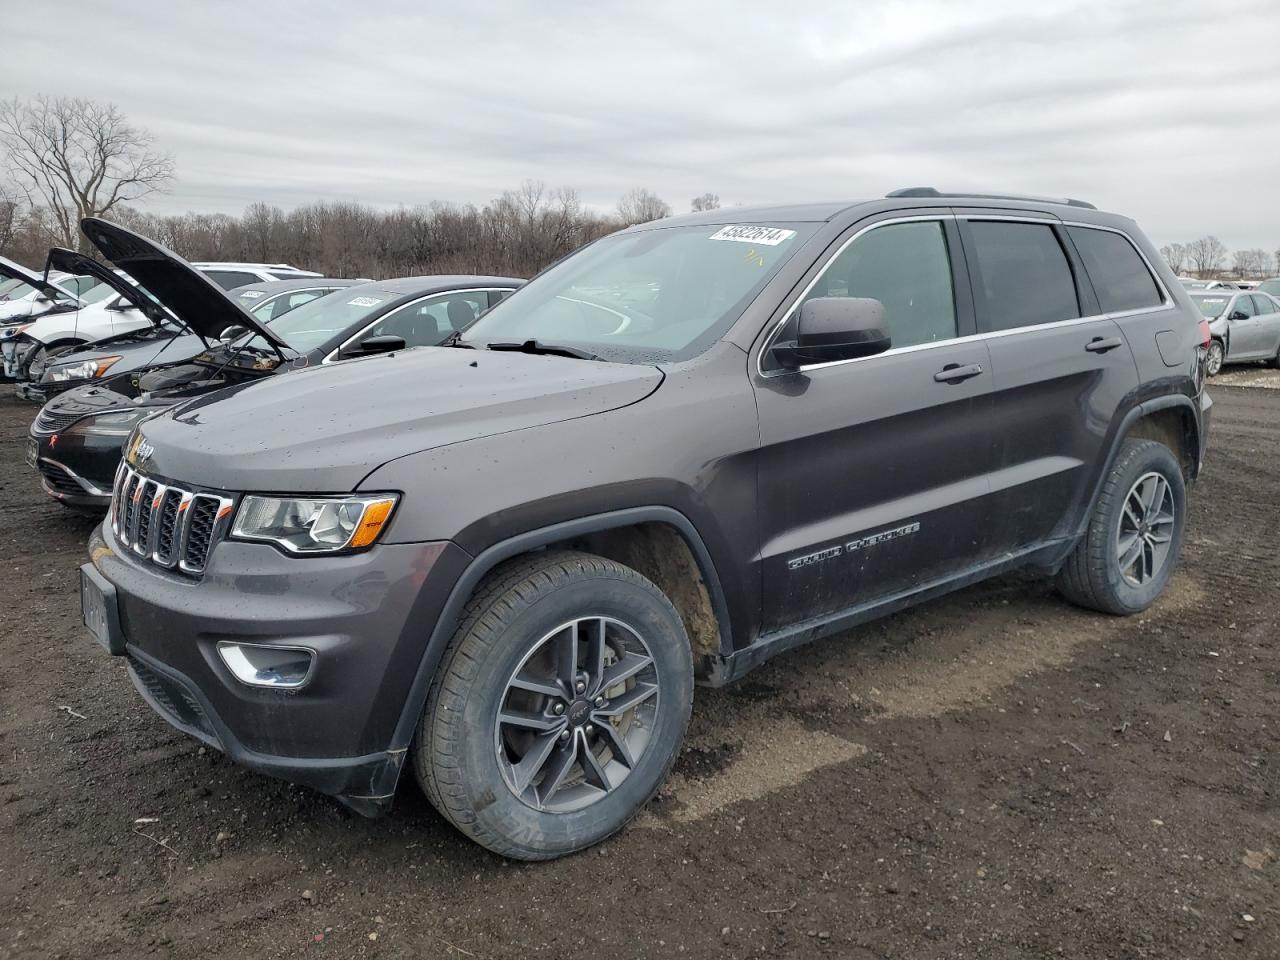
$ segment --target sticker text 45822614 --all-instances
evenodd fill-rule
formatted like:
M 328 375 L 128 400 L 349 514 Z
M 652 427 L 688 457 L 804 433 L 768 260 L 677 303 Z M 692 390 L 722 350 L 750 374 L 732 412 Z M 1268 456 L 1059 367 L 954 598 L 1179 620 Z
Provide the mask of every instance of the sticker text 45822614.
M 776 246 L 795 236 L 796 231 L 788 229 L 755 225 L 739 224 L 724 227 L 712 235 L 709 239 L 713 240 L 742 242 L 749 243 L 759 246 Z

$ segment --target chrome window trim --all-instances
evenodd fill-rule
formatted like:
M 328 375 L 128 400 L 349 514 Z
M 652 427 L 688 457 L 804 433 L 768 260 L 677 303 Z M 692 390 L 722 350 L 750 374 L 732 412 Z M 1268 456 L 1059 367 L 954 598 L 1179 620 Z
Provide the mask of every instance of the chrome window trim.
M 441 291 L 425 295 L 409 301 L 380 316 L 366 325 L 348 338 L 321 360 L 321 366 L 339 361 L 339 356 L 344 348 L 362 336 L 375 325 L 393 314 L 406 308 L 432 299 L 459 294 L 477 292 L 498 292 L 513 293 L 519 288 L 511 287 L 489 286 L 491 287 L 463 288 Z
M 1166 288 L 1144 253 L 1127 233 L 1115 227 L 1044 217 L 955 212 L 947 214 L 921 215 L 879 220 L 857 231 L 844 241 L 801 292 L 793 299 L 766 338 L 756 357 L 756 372 L 760 377 L 769 378 L 879 359 L 883 357 L 920 351 L 956 344 L 970 343 L 1040 330 L 1061 328 L 1109 319 L 1113 320 L 1166 311 L 1175 305 Z M 762 360 L 777 338 L 788 319 L 825 273 L 850 244 L 876 228 L 899 223 L 937 221 L 974 220 L 1023 222 L 1097 229 L 1119 234 L 1126 239 L 1138 254 L 1155 281 L 1163 299 L 1161 305 L 1111 313 L 1101 313 L 1058 321 L 985 332 L 886 350 L 875 355 L 802 365 L 795 369 L 763 370 Z

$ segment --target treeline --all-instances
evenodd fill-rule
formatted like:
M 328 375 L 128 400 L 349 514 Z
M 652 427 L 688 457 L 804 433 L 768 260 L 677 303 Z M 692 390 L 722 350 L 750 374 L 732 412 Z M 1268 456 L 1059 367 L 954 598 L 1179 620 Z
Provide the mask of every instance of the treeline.
M 156 215 L 130 207 L 117 207 L 108 217 L 154 239 L 191 261 L 283 262 L 336 277 L 384 277 L 447 273 L 480 273 L 527 277 L 582 245 L 626 225 L 671 215 L 670 206 L 643 188 L 626 193 L 612 212 L 605 215 L 584 206 L 572 188 L 549 188 L 540 182 L 529 181 L 482 206 L 437 203 L 388 211 L 350 202 L 319 202 L 289 210 L 263 203 L 251 204 L 242 216 L 211 214 Z M 0 210 L 0 254 L 31 266 L 42 266 L 49 246 L 60 243 L 56 221 L 39 208 Z M 692 201 L 696 210 L 718 206 L 718 199 L 709 194 Z
M 1192 272 L 1200 279 L 1220 278 L 1221 274 L 1228 272 L 1237 279 L 1262 279 L 1274 276 L 1280 266 L 1280 248 L 1273 253 L 1260 248 L 1243 249 L 1232 252 L 1215 236 L 1210 235 L 1187 243 L 1170 243 L 1160 248 L 1160 252 L 1175 273 L 1181 275 L 1186 271 Z

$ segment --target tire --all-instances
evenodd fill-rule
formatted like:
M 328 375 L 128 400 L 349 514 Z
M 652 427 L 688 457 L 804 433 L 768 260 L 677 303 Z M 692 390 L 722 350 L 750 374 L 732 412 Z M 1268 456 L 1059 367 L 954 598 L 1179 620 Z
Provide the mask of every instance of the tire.
M 1118 455 L 1107 476 L 1084 535 L 1057 576 L 1057 588 L 1070 601 L 1085 608 L 1116 615 L 1130 615 L 1146 609 L 1160 596 L 1175 568 L 1183 536 L 1186 511 L 1185 485 L 1179 462 L 1169 448 L 1154 440 L 1128 439 L 1123 442 Z M 1161 501 L 1139 523 L 1135 515 L 1143 513 L 1141 501 L 1147 493 Z M 1139 554 L 1134 565 L 1124 566 L 1125 555 L 1131 556 L 1135 546 Z M 1148 478 L 1158 477 L 1166 487 L 1163 491 Z M 1130 532 L 1147 530 L 1150 540 L 1139 531 L 1130 540 Z
M 1206 361 L 1206 372 L 1208 376 L 1213 377 L 1220 372 L 1225 361 L 1225 347 L 1221 340 L 1215 338 L 1211 340 Z
M 676 758 L 688 724 L 693 696 L 693 658 L 680 615 L 657 586 L 630 568 L 591 554 L 557 551 L 524 556 L 498 567 L 477 588 L 437 670 L 410 755 L 418 782 L 435 808 L 466 836 L 504 857 L 526 860 L 552 859 L 589 847 L 616 833 L 653 797 Z M 604 714 L 636 699 L 631 713 L 610 719 Z M 585 689 L 567 692 L 562 678 L 569 674 Z M 607 682 L 645 661 L 649 663 L 622 681 Z M 499 721 L 499 712 L 520 722 Z M 591 668 L 596 650 L 601 668 Z
M 1273 369 L 1280 369 L 1280 347 L 1278 347 L 1276 355 L 1265 362 L 1267 366 Z

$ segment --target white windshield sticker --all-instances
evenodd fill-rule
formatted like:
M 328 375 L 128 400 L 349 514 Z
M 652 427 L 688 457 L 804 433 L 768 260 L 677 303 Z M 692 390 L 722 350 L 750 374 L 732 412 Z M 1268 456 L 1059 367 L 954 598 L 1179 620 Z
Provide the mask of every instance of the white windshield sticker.
M 365 296 L 360 296 L 348 301 L 348 305 L 352 305 L 362 307 L 372 307 L 382 302 L 382 298 L 377 298 Z
M 265 291 L 246 291 L 240 295 L 240 299 L 254 299 L 259 298 L 265 295 Z
M 711 236 L 711 240 L 733 241 L 750 243 L 758 245 L 775 246 L 789 239 L 795 235 L 795 230 L 763 226 L 749 225 L 731 225 L 721 229 Z

